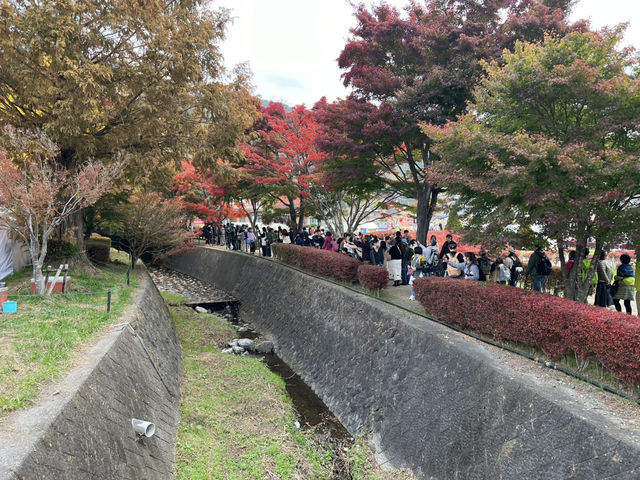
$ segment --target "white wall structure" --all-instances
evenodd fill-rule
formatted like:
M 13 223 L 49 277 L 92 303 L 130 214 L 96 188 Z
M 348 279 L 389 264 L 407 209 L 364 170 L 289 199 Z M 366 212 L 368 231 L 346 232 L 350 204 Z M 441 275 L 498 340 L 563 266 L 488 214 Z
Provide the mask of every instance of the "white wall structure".
M 5 277 L 21 270 L 30 263 L 29 251 L 23 243 L 12 239 L 10 233 L 5 229 L 0 229 L 0 280 L 4 279 Z

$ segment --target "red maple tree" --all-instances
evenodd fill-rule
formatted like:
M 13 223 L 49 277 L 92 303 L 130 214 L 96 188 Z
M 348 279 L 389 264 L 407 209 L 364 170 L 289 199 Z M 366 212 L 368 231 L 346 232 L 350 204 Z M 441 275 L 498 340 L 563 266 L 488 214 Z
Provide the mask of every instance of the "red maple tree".
M 231 182 L 225 179 L 223 175 L 214 173 L 209 169 L 200 172 L 190 161 L 182 161 L 182 171 L 174 177 L 173 189 L 182 201 L 185 209 L 193 216 L 200 218 L 207 223 L 221 224 L 228 219 L 235 220 L 242 216 L 239 210 L 228 201 L 228 195 L 232 187 Z
M 272 103 L 265 107 L 259 108 L 262 118 L 257 121 L 249 135 L 249 141 L 242 146 L 247 161 L 241 169 L 254 184 L 269 186 L 269 195 L 273 201 L 285 207 L 289 214 L 289 223 L 292 229 L 301 230 L 307 206 L 306 199 L 310 198 L 310 182 L 313 174 L 326 155 L 317 148 L 315 144 L 318 126 L 313 113 L 303 106 L 296 106 L 288 113 L 281 103 Z

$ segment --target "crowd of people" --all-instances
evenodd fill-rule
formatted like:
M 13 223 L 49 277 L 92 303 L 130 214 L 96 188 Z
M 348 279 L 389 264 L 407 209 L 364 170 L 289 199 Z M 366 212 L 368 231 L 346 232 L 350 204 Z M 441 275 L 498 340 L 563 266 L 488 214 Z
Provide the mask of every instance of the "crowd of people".
M 420 277 L 437 276 L 474 281 L 494 282 L 505 285 L 515 286 L 521 277 L 532 277 L 533 290 L 542 292 L 552 271 L 552 263 L 540 245 L 536 248 L 525 266 L 514 249 L 509 248 L 505 254 L 490 258 L 486 250 L 482 247 L 477 254 L 471 251 L 463 253 L 458 252 L 458 245 L 448 233 L 445 243 L 439 246 L 435 235 L 431 235 L 427 246 L 411 238 L 409 230 L 399 231 L 392 235 L 363 234 L 359 233 L 336 235 L 320 227 L 314 228 L 304 227 L 301 232 L 295 234 L 282 227 L 263 227 L 255 231 L 250 226 L 227 224 L 223 226 L 208 225 L 202 230 L 207 244 L 225 245 L 230 249 L 246 251 L 253 254 L 257 252 L 263 256 L 272 257 L 271 245 L 275 243 L 288 243 L 306 247 L 329 250 L 356 258 L 366 264 L 377 265 L 387 268 L 393 286 L 411 285 L 410 301 L 414 299 L 413 280 Z M 630 265 L 631 257 L 625 253 L 620 258 L 620 264 L 614 273 L 603 252 L 592 282 L 595 293 L 595 305 L 606 307 L 615 306 L 616 310 L 622 311 L 622 303 L 627 313 L 632 313 L 631 302 L 637 301 L 638 279 L 638 265 L 635 269 Z M 582 273 L 584 282 L 591 263 L 587 250 L 584 256 Z M 567 274 L 574 267 L 575 251 L 570 253 L 566 266 Z

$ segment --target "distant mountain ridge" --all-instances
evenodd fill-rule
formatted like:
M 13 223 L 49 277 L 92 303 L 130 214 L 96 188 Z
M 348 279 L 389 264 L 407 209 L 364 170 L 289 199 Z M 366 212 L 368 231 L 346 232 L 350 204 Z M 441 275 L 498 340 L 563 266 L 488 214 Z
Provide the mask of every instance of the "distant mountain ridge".
M 292 112 L 293 108 L 283 102 L 280 102 L 272 100 L 267 100 L 261 99 L 261 106 L 264 108 L 268 107 L 271 103 L 278 103 L 282 104 L 284 108 L 287 113 Z

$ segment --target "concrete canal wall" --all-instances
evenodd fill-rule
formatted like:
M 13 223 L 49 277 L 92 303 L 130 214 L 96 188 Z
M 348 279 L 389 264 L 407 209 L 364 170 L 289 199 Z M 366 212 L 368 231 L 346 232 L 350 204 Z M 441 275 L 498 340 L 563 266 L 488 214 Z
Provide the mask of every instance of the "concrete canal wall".
M 179 417 L 181 365 L 181 351 L 172 319 L 167 307 L 145 269 L 138 268 L 138 277 L 140 285 L 127 312 L 96 345 L 84 353 L 79 365 L 36 406 L 13 414 L 0 424 L 0 479 L 118 479 L 175 479 L 175 447 Z M 157 425 L 155 435 L 149 438 L 137 437 L 132 428 L 132 418 L 147 420 Z
M 210 282 L 232 294 L 241 301 L 241 316 L 272 337 L 277 346 L 277 353 L 311 386 L 352 434 L 371 433 L 378 453 L 392 466 L 410 468 L 422 479 L 578 479 L 597 478 L 640 479 L 640 442 L 637 427 L 620 425 L 603 413 L 586 407 L 582 398 L 570 389 L 545 384 L 529 374 L 514 370 L 490 348 L 425 319 L 274 262 L 240 253 L 200 248 L 170 258 L 168 267 Z

